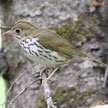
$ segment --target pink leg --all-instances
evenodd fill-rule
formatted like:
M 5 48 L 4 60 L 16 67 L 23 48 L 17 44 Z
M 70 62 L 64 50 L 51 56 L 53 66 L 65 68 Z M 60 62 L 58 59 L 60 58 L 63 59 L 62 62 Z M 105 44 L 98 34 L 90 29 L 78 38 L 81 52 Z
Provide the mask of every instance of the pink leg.
M 49 81 L 50 79 L 53 75 L 59 68 L 60 67 L 56 67 L 52 73 L 47 77 L 49 78 L 45 78 L 42 82 L 42 87 L 44 83 Z
M 42 77 L 42 73 L 46 71 L 47 73 L 48 71 L 48 67 L 47 66 L 43 68 L 40 72 L 40 77 Z

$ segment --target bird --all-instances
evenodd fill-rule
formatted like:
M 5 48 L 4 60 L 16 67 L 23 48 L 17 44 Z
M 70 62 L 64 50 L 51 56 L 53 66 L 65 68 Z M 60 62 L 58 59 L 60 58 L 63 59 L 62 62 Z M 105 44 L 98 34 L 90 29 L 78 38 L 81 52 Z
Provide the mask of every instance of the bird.
M 44 80 L 47 81 L 52 77 L 52 76 L 59 68 L 60 65 L 68 63 L 74 60 L 79 60 L 79 59 L 87 57 L 88 58 L 94 62 L 95 62 L 102 65 L 107 66 L 104 63 L 94 58 L 89 56 L 85 53 L 80 50 L 79 50 L 76 48 L 70 43 L 65 39 L 60 36 L 55 32 L 53 32 L 49 30 L 40 28 L 31 24 L 30 22 L 24 21 L 18 21 L 9 31 L 2 33 L 6 36 L 15 36 L 18 41 L 21 47 L 22 51 L 26 57 L 27 57 L 34 62 L 47 66 L 45 68 L 44 67 L 40 73 L 40 75 L 41 75 L 43 71 L 51 67 L 55 67 L 55 70 Z

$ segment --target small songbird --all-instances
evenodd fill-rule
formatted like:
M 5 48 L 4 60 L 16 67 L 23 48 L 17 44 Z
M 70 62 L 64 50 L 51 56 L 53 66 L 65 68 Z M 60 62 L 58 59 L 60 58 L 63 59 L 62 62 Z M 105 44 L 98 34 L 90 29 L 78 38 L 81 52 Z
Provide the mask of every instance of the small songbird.
M 88 56 L 88 55 L 79 50 L 78 50 L 74 47 L 67 41 L 61 37 L 57 34 L 51 31 L 43 29 L 37 27 L 32 25 L 31 23 L 25 21 L 21 21 L 17 23 L 9 30 L 3 34 L 6 35 L 15 36 L 19 42 L 20 45 L 25 56 L 32 60 L 33 61 L 38 63 L 41 64 L 45 65 L 49 67 L 57 67 L 53 73 L 47 78 L 47 80 L 51 77 L 61 64 L 64 64 L 76 59 L 77 60 L 81 58 L 87 57 L 91 60 L 99 64 L 105 65 L 105 66 L 107 65 L 100 61 L 98 61 L 98 60 Z

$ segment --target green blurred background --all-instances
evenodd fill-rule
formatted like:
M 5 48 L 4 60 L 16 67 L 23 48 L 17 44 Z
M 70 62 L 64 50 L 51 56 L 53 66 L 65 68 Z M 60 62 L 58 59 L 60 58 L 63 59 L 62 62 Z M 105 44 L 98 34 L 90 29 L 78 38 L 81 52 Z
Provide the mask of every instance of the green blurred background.
M 5 87 L 4 80 L 2 76 L 0 76 L 0 108 L 5 108 L 5 104 L 3 104 L 5 101 Z M 1 105 L 2 104 L 4 105 Z
M 5 101 L 5 84 L 4 80 L 2 76 L 0 76 L 0 108 L 5 108 L 5 104 L 3 104 Z M 1 28 L 0 31 L 0 51 L 2 47 L 2 43 L 1 32 Z M 1 105 L 2 104 L 4 105 Z

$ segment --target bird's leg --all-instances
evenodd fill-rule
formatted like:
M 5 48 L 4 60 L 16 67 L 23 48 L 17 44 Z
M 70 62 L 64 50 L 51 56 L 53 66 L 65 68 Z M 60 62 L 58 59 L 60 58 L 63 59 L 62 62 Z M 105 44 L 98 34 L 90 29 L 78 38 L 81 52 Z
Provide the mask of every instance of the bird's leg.
M 48 72 L 48 67 L 47 66 L 43 68 L 40 72 L 40 77 L 42 77 L 42 73 L 44 72 Z
M 52 73 L 46 78 L 42 81 L 42 87 L 44 83 L 49 81 L 50 79 L 53 75 L 59 68 L 60 67 L 56 67 Z

